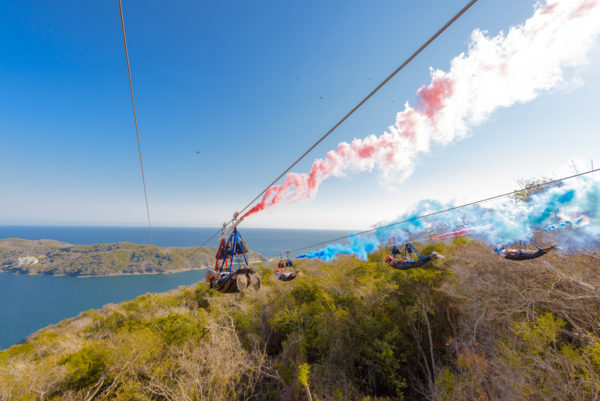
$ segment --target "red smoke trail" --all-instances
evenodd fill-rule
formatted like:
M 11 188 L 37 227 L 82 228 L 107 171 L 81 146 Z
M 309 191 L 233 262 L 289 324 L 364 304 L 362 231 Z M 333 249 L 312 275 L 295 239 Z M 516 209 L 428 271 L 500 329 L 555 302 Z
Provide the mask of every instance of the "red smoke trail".
M 324 159 L 317 159 L 313 164 L 309 173 L 289 173 L 282 185 L 271 186 L 265 193 L 261 201 L 249 210 L 243 217 L 248 217 L 253 214 L 280 203 L 285 196 L 287 201 L 293 202 L 314 196 L 321 182 L 336 172 L 341 172 L 352 163 L 359 165 L 361 161 L 370 161 L 376 154 L 386 162 L 393 163 L 397 144 L 399 138 L 390 138 L 390 134 L 385 134 L 379 137 L 370 136 L 362 140 L 356 139 L 351 143 L 341 142 L 335 150 L 329 151 Z M 420 114 L 434 123 L 436 113 L 443 105 L 444 99 L 452 93 L 452 82 L 446 78 L 434 78 L 430 85 L 421 87 L 417 92 L 419 110 L 407 109 L 404 113 L 403 118 L 398 118 L 396 124 L 397 131 L 393 135 L 402 134 L 408 141 L 415 141 L 416 133 L 413 114 Z
M 439 235 L 432 237 L 432 239 L 439 239 L 452 237 L 469 235 L 471 234 L 471 230 L 466 229 L 462 229 L 460 230 L 451 232 Z
M 309 173 L 288 173 L 283 184 L 270 187 L 259 202 L 245 214 L 244 218 L 283 202 L 291 203 L 314 196 L 320 184 L 330 176 L 342 176 L 349 171 L 363 171 L 378 168 L 385 177 L 395 176 L 397 183 L 414 172 L 416 158 L 419 154 L 428 152 L 433 144 L 445 145 L 467 136 L 471 128 L 484 122 L 495 109 L 532 101 L 543 91 L 551 89 L 564 81 L 564 68 L 585 65 L 587 55 L 593 46 L 600 31 L 600 0 L 547 0 L 545 4 L 536 6 L 533 16 L 521 24 L 493 37 L 486 36 L 485 32 L 474 30 L 468 52 L 453 58 L 449 72 L 433 69 L 431 83 L 417 90 L 417 105 L 414 109 L 406 103 L 404 110 L 398 113 L 394 125 L 378 137 L 373 135 L 340 144 L 323 158 L 314 162 Z

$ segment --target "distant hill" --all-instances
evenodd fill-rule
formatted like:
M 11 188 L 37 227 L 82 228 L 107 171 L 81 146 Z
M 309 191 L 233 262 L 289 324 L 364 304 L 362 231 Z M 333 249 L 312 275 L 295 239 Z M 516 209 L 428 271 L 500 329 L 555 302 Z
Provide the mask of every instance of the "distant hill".
M 0 271 L 28 274 L 91 276 L 126 274 L 166 273 L 207 267 L 213 265 L 216 251 L 216 247 L 192 247 L 178 248 L 174 247 L 162 248 L 156 246 L 136 244 L 124 242 L 115 244 L 75 245 L 52 240 L 29 240 L 12 238 L 0 240 Z M 249 252 L 249 259 L 253 261 L 265 259 L 257 253 Z

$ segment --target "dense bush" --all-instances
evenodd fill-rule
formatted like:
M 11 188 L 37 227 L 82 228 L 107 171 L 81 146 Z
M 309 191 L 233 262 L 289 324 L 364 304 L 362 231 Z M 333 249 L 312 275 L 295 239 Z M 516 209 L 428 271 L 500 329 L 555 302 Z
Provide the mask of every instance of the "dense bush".
M 163 294 L 150 294 L 96 311 L 89 311 L 41 332 L 25 343 L 0 352 L 0 399 L 191 400 L 341 400 L 591 400 L 600 395 L 600 299 L 591 288 L 600 286 L 600 268 L 596 255 L 564 257 L 548 255 L 543 260 L 515 263 L 499 258 L 486 246 L 461 238 L 443 245 L 422 246 L 423 253 L 442 252 L 446 257 L 417 270 L 397 271 L 383 263 L 386 249 L 371 254 L 366 262 L 345 256 L 331 263 L 305 261 L 297 267 L 304 273 L 292 282 L 278 282 L 268 267 L 260 269 L 264 285 L 261 291 L 222 295 L 202 283 Z
M 83 347 L 77 351 L 62 358 L 58 363 L 66 366 L 69 372 L 64 382 L 64 386 L 67 388 L 81 389 L 89 387 L 96 383 L 107 368 L 108 358 L 108 352 L 101 344 L 92 344 Z

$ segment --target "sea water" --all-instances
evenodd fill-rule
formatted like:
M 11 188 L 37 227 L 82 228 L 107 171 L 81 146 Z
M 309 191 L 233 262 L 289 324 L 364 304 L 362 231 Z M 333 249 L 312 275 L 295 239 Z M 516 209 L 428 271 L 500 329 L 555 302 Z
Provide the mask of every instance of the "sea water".
M 204 279 L 205 270 L 194 270 L 179 273 L 97 277 L 49 276 L 40 275 L 28 276 L 9 273 L 0 273 L 0 350 L 22 341 L 30 334 L 48 325 L 56 323 L 66 318 L 76 316 L 82 311 L 99 308 L 109 303 L 116 303 L 131 299 L 148 292 L 161 292 L 176 288 L 182 285 L 189 285 Z
M 0 239 L 9 238 L 21 238 L 33 240 L 44 239 L 50 239 L 75 244 L 92 244 L 126 242 L 145 244 L 149 244 L 149 232 L 147 227 L 116 227 L 54 226 L 14 226 L 0 225 Z M 250 249 L 269 257 L 274 257 L 285 251 L 312 245 L 348 234 L 350 231 L 332 230 L 263 229 L 240 228 L 240 232 Z M 217 228 L 200 227 L 196 228 L 186 227 L 153 227 L 152 232 L 153 244 L 162 247 L 184 247 L 199 246 L 218 230 Z M 207 246 L 218 246 L 217 240 L 213 239 Z
M 205 273 L 204 269 L 185 272 L 162 274 L 78 278 L 80 277 L 29 276 L 10 273 L 0 273 L 0 349 L 4 349 L 23 340 L 30 334 L 46 326 L 77 315 L 83 311 L 99 308 L 109 303 L 116 303 L 131 299 L 148 292 L 162 292 L 184 285 L 190 285 L 203 280 Z M 0 238 L 51 239 L 74 244 L 91 244 L 120 242 L 149 243 L 148 227 L 75 227 L 52 226 L 0 226 Z M 241 232 L 249 248 L 266 256 L 275 257 L 289 249 L 293 250 L 348 234 L 348 231 L 269 229 L 242 229 Z M 217 228 L 175 228 L 157 227 L 152 230 L 154 244 L 163 247 L 177 247 L 198 246 L 215 232 Z M 217 246 L 216 239 L 207 245 Z

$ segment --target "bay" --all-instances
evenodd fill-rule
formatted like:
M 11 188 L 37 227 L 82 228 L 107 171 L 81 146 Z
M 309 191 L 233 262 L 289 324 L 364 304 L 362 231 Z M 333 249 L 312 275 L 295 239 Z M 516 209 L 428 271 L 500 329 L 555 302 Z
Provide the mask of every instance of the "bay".
M 28 335 L 46 326 L 77 315 L 86 310 L 100 308 L 109 303 L 118 303 L 149 292 L 163 292 L 184 285 L 191 285 L 204 279 L 205 270 L 193 270 L 179 273 L 163 274 L 77 278 L 79 277 L 31 276 L 0 272 L 0 350 L 23 341 Z M 0 225 L 0 238 L 51 239 L 74 244 L 89 244 L 127 242 L 148 244 L 148 227 L 16 226 Z M 266 256 L 275 257 L 289 249 L 292 250 L 348 234 L 348 231 L 332 230 L 256 229 L 240 228 L 241 233 L 251 249 Z M 153 232 L 153 244 L 163 247 L 176 247 L 199 246 L 218 229 L 210 228 L 154 227 Z M 217 246 L 216 240 L 207 245 Z
M 7 348 L 14 344 L 21 342 L 30 334 L 48 325 L 56 323 L 66 318 L 77 316 L 82 311 L 100 308 L 109 303 L 118 303 L 149 292 L 163 292 L 184 285 L 190 285 L 204 279 L 205 270 L 193 270 L 184 272 L 169 274 L 135 275 L 125 276 L 91 277 L 80 278 L 69 276 L 46 276 L 42 275 L 30 276 L 7 273 L 0 273 L 0 349 Z
M 21 238 L 33 240 L 44 239 L 50 239 L 78 245 L 83 244 L 91 244 L 125 242 L 141 244 L 149 244 L 149 235 L 147 227 L 119 227 L 67 226 L 20 226 L 0 225 L 0 238 Z M 346 235 L 350 231 L 338 230 L 315 230 L 241 228 L 240 231 L 251 250 L 273 258 L 286 250 L 292 250 Z M 182 247 L 199 246 L 207 240 L 218 229 L 213 227 L 152 227 L 153 244 L 162 247 Z M 213 239 L 207 246 L 218 246 L 217 240 Z

